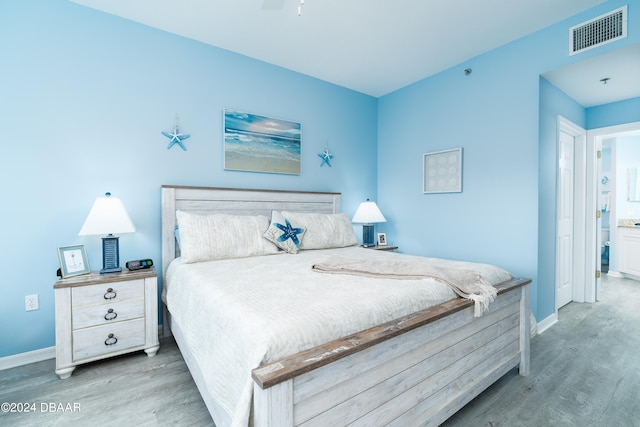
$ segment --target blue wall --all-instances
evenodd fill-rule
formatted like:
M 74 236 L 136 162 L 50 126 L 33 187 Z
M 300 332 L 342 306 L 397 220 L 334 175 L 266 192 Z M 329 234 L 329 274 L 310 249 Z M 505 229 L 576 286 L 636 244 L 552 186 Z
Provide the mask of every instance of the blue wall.
M 617 102 L 589 108 L 586 111 L 587 129 L 595 129 L 605 127 L 613 126 L 640 121 L 640 97 Z
M 342 209 L 352 214 L 361 200 L 376 197 L 377 99 L 293 72 L 61 0 L 0 1 L 0 57 L 3 63 L 0 84 L 0 117 L 3 145 L 0 161 L 3 207 L 0 211 L 0 223 L 4 224 L 0 310 L 0 357 L 55 345 L 53 285 L 56 279 L 57 247 L 85 243 L 93 270 L 101 268 L 101 245 L 99 236 L 77 236 L 95 198 L 109 191 L 121 198 L 138 231 L 120 236 L 121 261 L 149 257 L 161 263 L 160 218 L 160 188 L 162 184 L 197 185 L 343 192 Z M 222 116 L 224 107 L 300 122 L 302 126 L 302 172 L 299 176 L 223 171 Z M 159 132 L 172 129 L 178 113 L 182 130 L 192 135 L 185 143 L 188 151 L 166 148 L 169 141 Z M 319 154 L 327 143 L 335 156 L 332 168 L 320 167 Z M 39 294 L 39 311 L 24 312 L 24 295 Z
M 556 166 L 554 138 L 548 141 L 549 126 L 541 126 L 539 115 L 562 112 L 586 125 L 586 112 L 565 95 L 553 94 L 563 105 L 540 106 L 548 101 L 541 98 L 540 74 L 557 68 L 639 42 L 640 34 L 637 24 L 640 20 L 640 1 L 611 1 L 526 37 L 477 57 L 441 73 L 380 98 L 378 126 L 378 198 L 382 210 L 391 222 L 386 226 L 390 240 L 400 245 L 403 251 L 424 255 L 452 257 L 500 264 L 518 276 L 533 277 L 532 296 L 534 315 L 541 321 L 555 312 L 555 287 L 548 277 L 538 278 L 539 273 L 555 269 L 555 239 L 549 234 L 556 215 L 549 202 L 555 198 L 555 173 L 547 175 Z M 568 30 L 572 26 L 629 3 L 628 38 L 570 57 L 568 53 Z M 463 193 L 422 195 L 422 154 L 456 147 L 463 147 Z M 463 72 L 467 67 L 474 71 L 468 76 Z

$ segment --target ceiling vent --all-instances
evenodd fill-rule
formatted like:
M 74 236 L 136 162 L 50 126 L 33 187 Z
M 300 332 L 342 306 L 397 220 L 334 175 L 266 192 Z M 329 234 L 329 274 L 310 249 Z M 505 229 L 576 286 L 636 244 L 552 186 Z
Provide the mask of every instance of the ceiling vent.
M 570 35 L 569 54 L 573 55 L 604 44 L 627 37 L 627 5 L 613 11 L 572 27 L 570 29 Z

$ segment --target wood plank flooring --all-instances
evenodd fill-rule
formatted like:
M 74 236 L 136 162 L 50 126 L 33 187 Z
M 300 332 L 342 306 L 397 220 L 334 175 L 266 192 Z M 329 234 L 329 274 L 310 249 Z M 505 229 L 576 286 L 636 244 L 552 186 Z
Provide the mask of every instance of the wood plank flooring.
M 640 282 L 603 276 L 599 299 L 595 304 L 570 303 L 560 310 L 558 323 L 531 341 L 531 372 L 527 378 L 519 377 L 515 370 L 506 375 L 447 421 L 443 426 L 471 426 L 504 427 L 529 426 L 632 427 L 640 425 Z
M 443 426 L 506 427 L 529 426 L 632 427 L 640 424 L 640 282 L 608 278 L 603 281 L 600 301 L 595 304 L 570 304 L 560 310 L 558 324 L 532 340 L 531 374 L 524 379 L 514 369 L 446 422 Z M 171 339 L 163 339 L 157 356 L 149 358 L 142 352 L 77 367 L 70 379 L 60 381 L 54 372 L 55 360 L 48 360 L 0 372 L 0 402 L 28 403 L 35 404 L 35 412 L 23 413 L 0 412 L 0 426 L 214 426 L 176 345 Z
M 0 372 L 0 402 L 36 403 L 36 411 L 28 413 L 0 413 L 0 426 L 116 426 L 120 427 L 137 426 L 215 426 L 204 404 L 173 339 L 162 339 L 160 343 L 160 349 L 156 356 L 150 358 L 142 351 L 77 367 L 69 379 L 61 380 L 55 374 L 55 359 L 48 360 Z M 78 404 L 80 411 L 61 412 L 50 411 L 46 403 Z M 41 411 L 43 402 L 47 411 Z

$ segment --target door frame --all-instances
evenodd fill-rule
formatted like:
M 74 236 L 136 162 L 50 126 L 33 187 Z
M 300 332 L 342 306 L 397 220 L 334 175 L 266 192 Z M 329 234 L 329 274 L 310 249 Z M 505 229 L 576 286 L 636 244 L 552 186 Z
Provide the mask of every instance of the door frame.
M 587 131 L 586 139 L 587 155 L 587 193 L 589 196 L 587 202 L 587 206 L 594 213 L 598 208 L 597 192 L 598 190 L 598 164 L 597 151 L 601 144 L 603 139 L 608 137 L 621 136 L 627 133 L 635 133 L 640 131 L 640 121 L 594 129 Z M 599 268 L 600 250 L 599 239 L 598 237 L 601 231 L 601 221 L 596 219 L 595 215 L 592 215 L 587 222 L 586 234 L 588 244 L 585 249 L 587 249 L 586 258 L 592 262 L 587 268 L 591 267 L 591 271 L 595 271 Z M 590 275 L 588 273 L 585 283 L 585 302 L 593 302 L 597 301 L 598 295 L 598 289 L 600 280 L 596 278 L 596 274 Z M 611 232 L 613 235 L 615 224 L 610 224 Z

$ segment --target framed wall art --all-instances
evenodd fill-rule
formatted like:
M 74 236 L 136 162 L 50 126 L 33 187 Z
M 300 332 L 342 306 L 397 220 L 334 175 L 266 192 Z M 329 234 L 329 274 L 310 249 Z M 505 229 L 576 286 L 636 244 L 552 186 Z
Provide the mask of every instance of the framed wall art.
M 300 174 L 301 164 L 301 124 L 233 110 L 224 109 L 224 170 L 231 170 L 287 174 Z
M 453 149 L 423 154 L 423 193 L 439 193 L 462 192 L 462 147 Z
M 61 268 L 61 272 L 62 278 L 90 273 L 90 268 L 86 250 L 84 245 L 76 245 L 72 246 L 58 247 L 58 255 Z

